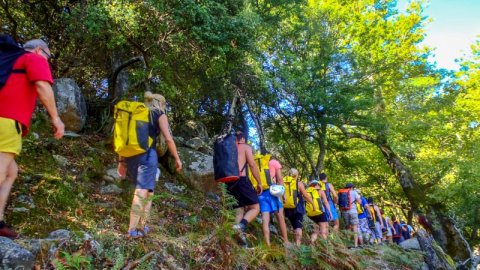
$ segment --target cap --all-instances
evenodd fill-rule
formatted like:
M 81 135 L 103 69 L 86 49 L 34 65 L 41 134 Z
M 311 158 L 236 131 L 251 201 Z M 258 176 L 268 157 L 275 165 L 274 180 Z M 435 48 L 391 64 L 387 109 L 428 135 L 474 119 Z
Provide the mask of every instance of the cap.
M 348 188 L 352 188 L 356 186 L 352 183 L 347 183 L 345 187 Z
M 324 180 L 328 177 L 327 176 L 325 173 L 321 173 L 319 176 L 319 179 L 323 181 Z
M 319 181 L 315 179 L 311 181 L 310 181 L 309 185 L 315 185 L 319 184 Z

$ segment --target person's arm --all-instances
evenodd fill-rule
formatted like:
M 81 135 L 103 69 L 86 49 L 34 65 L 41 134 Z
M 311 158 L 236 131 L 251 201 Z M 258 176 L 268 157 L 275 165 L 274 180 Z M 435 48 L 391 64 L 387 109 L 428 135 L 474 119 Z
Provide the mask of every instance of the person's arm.
M 56 105 L 53 91 L 51 86 L 49 82 L 45 81 L 35 81 L 35 88 L 39 98 L 41 102 L 46 109 L 51 119 L 52 125 L 53 125 L 54 135 L 55 138 L 58 139 L 62 138 L 64 134 L 64 129 L 65 127 L 58 114 Z
M 126 166 L 124 157 L 118 156 L 118 161 L 117 172 L 121 179 L 124 179 L 126 176 Z
M 260 174 L 258 168 L 255 163 L 252 150 L 249 146 L 247 146 L 245 152 L 245 154 L 246 160 L 248 164 L 257 183 L 257 193 L 260 194 L 264 191 L 263 190 L 260 178 Z
M 313 202 L 311 198 L 306 191 L 306 190 L 303 183 L 301 182 L 299 182 L 298 185 L 299 190 L 306 201 L 310 203 L 311 204 L 313 204 Z
M 159 124 L 161 131 L 164 136 L 167 147 L 170 153 L 174 158 L 176 163 L 176 168 L 177 172 L 181 170 L 182 168 L 182 163 L 179 157 L 176 147 L 175 143 L 171 134 L 167 116 L 163 113 L 159 118 Z
M 283 185 L 284 183 L 282 174 L 281 170 L 281 166 L 280 168 L 277 168 L 276 171 L 276 184 L 279 185 Z
M 380 222 L 379 220 L 381 227 L 381 229 L 386 228 L 385 224 L 383 222 L 383 218 L 381 218 L 382 216 L 378 207 L 379 206 L 374 206 L 374 208 L 376 212 L 378 217 L 380 217 Z
M 336 191 L 331 183 L 328 183 L 330 190 L 331 193 L 333 198 L 332 198 L 334 203 L 337 204 L 338 204 L 338 195 Z
M 327 199 L 325 192 L 323 190 L 319 189 L 318 191 L 322 199 L 324 205 L 328 212 L 330 218 L 331 217 L 332 217 L 330 206 L 330 205 Z

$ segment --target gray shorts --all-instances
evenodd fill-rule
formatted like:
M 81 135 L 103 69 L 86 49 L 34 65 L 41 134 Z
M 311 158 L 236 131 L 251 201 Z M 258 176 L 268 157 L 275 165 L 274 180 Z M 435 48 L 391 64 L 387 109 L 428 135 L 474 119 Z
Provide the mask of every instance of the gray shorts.
M 343 217 L 345 222 L 345 226 L 348 227 L 353 225 L 357 225 L 359 223 L 358 214 L 357 212 L 342 212 L 342 217 Z
M 383 237 L 381 227 L 381 225 L 379 221 L 377 221 L 375 225 L 375 227 L 376 228 L 372 229 L 373 234 L 376 239 L 382 239 Z
M 365 236 L 370 235 L 372 233 L 368 225 L 368 219 L 366 218 L 361 218 L 363 219 L 359 219 L 359 223 L 358 230 L 359 234 Z

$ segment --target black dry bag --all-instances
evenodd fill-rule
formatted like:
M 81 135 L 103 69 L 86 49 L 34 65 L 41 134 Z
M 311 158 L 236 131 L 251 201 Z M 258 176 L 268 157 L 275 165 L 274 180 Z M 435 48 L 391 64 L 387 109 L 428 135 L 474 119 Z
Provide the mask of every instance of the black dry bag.
M 21 73 L 25 74 L 25 70 L 21 69 L 13 69 L 14 64 L 19 57 L 26 53 L 23 49 L 19 47 L 17 43 L 8 35 L 4 34 L 0 34 L 0 91 L 7 81 L 8 77 L 13 73 Z
M 218 182 L 222 182 L 224 183 L 236 181 L 239 179 L 238 154 L 235 135 L 232 133 L 219 136 L 215 141 L 214 146 L 214 154 L 213 159 L 215 180 Z

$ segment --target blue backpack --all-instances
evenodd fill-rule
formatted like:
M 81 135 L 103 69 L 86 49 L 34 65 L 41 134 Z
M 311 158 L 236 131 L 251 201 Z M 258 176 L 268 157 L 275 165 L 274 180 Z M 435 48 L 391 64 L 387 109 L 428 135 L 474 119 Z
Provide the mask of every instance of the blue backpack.
M 13 67 L 18 58 L 27 52 L 20 47 L 10 36 L 5 34 L 1 34 L 0 37 L 0 90 L 1 90 L 9 78 L 10 74 L 15 73 L 25 74 L 27 72 L 23 69 L 13 69 Z

